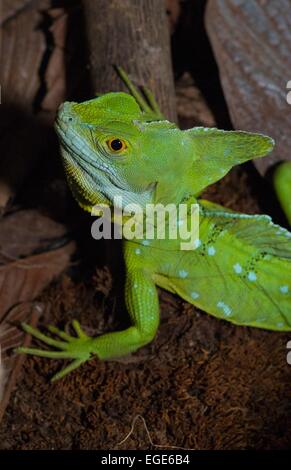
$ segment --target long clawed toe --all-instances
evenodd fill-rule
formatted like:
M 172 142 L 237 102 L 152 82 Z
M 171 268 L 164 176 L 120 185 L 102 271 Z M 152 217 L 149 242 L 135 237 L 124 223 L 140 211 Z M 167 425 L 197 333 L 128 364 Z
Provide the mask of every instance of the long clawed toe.
M 78 337 L 78 338 L 83 339 L 88 339 L 89 337 L 82 329 L 79 322 L 77 320 L 73 320 L 72 322 L 72 326 L 74 329 Z
M 74 337 L 56 327 L 52 325 L 51 325 L 46 326 L 46 327 L 50 333 L 54 334 L 59 337 L 63 339 L 68 342 L 70 342 L 74 340 Z
M 36 348 L 27 348 L 21 347 L 15 350 L 18 353 L 22 353 L 34 355 L 51 358 L 68 358 L 72 357 L 72 353 L 67 351 L 72 343 L 77 340 L 84 339 L 84 340 L 89 338 L 82 329 L 77 319 L 72 321 L 72 326 L 77 336 L 72 336 L 65 332 L 54 326 L 50 325 L 47 328 L 49 332 L 56 336 L 56 338 L 60 338 L 63 340 L 56 339 L 41 332 L 37 329 L 26 323 L 22 323 L 22 329 L 27 333 L 39 340 L 43 343 L 54 348 L 58 349 L 58 351 L 54 351 L 44 350 Z
M 68 343 L 67 342 L 54 339 L 42 333 L 37 329 L 28 324 L 24 323 L 22 323 L 22 327 L 25 332 L 38 339 L 44 343 L 48 345 L 59 349 L 64 350 L 68 347 Z
M 68 359 L 72 357 L 71 353 L 70 352 L 62 351 L 54 351 L 44 350 L 36 348 L 32 348 L 20 347 L 16 349 L 16 352 L 20 354 L 24 354 L 33 355 L 41 357 L 57 359 Z
M 84 362 L 86 362 L 82 359 L 75 359 L 75 360 L 71 362 L 68 366 L 64 368 L 53 376 L 51 380 L 51 382 L 54 382 L 62 378 L 69 373 L 77 368 Z
M 86 345 L 90 338 L 82 329 L 78 321 L 73 319 L 72 325 L 75 335 L 73 336 L 65 332 L 54 326 L 50 325 L 46 328 L 54 337 L 46 335 L 30 325 L 25 323 L 22 323 L 23 330 L 46 345 L 51 346 L 57 350 L 53 351 L 44 349 L 21 347 L 16 349 L 16 353 L 32 355 L 48 358 L 57 359 L 74 359 L 71 363 L 55 375 L 52 379 L 53 382 L 63 377 L 89 359 L 90 359 L 90 352 L 86 350 Z

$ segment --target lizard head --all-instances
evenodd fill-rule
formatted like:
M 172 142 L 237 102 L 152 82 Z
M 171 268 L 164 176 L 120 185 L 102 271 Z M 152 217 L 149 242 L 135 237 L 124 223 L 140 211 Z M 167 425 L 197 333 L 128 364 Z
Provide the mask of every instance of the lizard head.
M 72 191 L 79 204 L 85 209 L 91 211 L 94 206 L 100 204 L 114 205 L 123 209 L 129 203 L 137 204 L 144 209 L 147 203 L 177 204 L 187 197 L 199 194 L 206 187 L 222 178 L 233 166 L 254 158 L 262 157 L 272 150 L 274 143 L 270 137 L 241 131 L 227 131 L 197 127 L 186 131 L 181 131 L 176 125 L 164 120 L 153 120 L 153 116 L 142 111 L 133 97 L 125 93 L 109 93 L 102 96 L 82 103 L 66 102 L 59 109 L 56 121 L 56 129 L 60 139 L 65 172 Z
M 109 93 L 102 96 L 82 103 L 68 102 L 63 103 L 59 109 L 55 125 L 60 140 L 62 157 L 67 178 L 72 191 L 79 204 L 85 209 L 91 211 L 96 204 L 114 204 L 117 195 L 122 197 L 117 200 L 122 201 L 122 207 L 130 203 L 136 203 L 144 208 L 146 203 L 162 202 L 168 199 L 171 203 L 182 195 L 182 184 L 177 184 L 177 180 L 187 172 L 187 163 L 185 158 L 181 163 L 178 158 L 180 146 L 190 139 L 173 124 L 166 121 L 149 121 L 138 105 L 133 97 L 125 93 Z

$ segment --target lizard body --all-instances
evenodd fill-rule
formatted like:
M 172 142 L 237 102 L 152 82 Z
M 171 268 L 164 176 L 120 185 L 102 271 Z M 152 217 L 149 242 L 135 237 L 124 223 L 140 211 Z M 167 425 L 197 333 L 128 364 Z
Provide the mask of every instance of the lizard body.
M 268 216 L 250 216 L 233 212 L 213 203 L 198 199 L 198 194 L 209 185 L 220 179 L 235 165 L 266 154 L 273 149 L 273 140 L 266 136 L 237 131 L 198 128 L 182 131 L 175 125 L 163 119 L 150 93 L 146 93 L 151 106 L 147 105 L 136 90 L 131 88 L 134 97 L 124 93 L 110 93 L 83 103 L 64 103 L 59 110 L 56 127 L 60 140 L 64 166 L 70 188 L 82 208 L 89 211 L 97 204 L 114 205 L 114 196 L 121 196 L 121 210 L 127 204 L 138 204 L 144 212 L 148 204 L 185 204 L 189 210 L 193 201 L 198 203 L 200 211 L 199 238 L 194 249 L 182 251 L 180 247 L 181 239 L 146 239 L 144 232 L 142 237 L 124 241 L 123 247 L 126 270 L 125 298 L 132 325 L 128 329 L 91 338 L 84 333 L 77 321 L 72 323 L 78 337 L 71 336 L 53 327 L 48 328 L 56 337 L 47 336 L 25 324 L 25 330 L 52 347 L 55 351 L 21 348 L 20 352 L 54 358 L 70 358 L 74 361 L 55 376 L 55 381 L 95 355 L 100 359 L 111 359 L 135 351 L 153 339 L 159 326 L 159 305 L 156 285 L 175 293 L 210 314 L 237 324 L 282 331 L 291 330 L 291 233 L 274 224 Z M 181 224 L 191 222 L 190 209 Z

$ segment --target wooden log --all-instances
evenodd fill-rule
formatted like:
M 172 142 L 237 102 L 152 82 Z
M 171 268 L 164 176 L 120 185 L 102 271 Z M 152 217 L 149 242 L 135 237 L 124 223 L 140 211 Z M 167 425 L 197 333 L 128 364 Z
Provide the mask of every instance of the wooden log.
M 103 92 L 126 90 L 113 68 L 113 64 L 120 66 L 127 72 L 135 84 L 146 86 L 152 90 L 165 116 L 172 121 L 176 121 L 177 117 L 176 113 L 174 84 L 170 53 L 170 37 L 168 21 L 166 15 L 165 0 L 83 0 L 85 21 L 88 41 L 90 74 L 92 87 L 92 92 L 105 93 Z
M 269 157 L 253 161 L 262 175 L 266 174 L 266 170 L 280 160 L 291 160 L 291 106 L 287 102 L 287 83 L 291 78 L 291 19 L 290 12 L 291 4 L 290 0 L 271 1 L 237 0 L 209 0 L 206 12 L 206 26 L 220 71 L 221 80 L 234 128 L 256 132 L 262 132 L 271 136 L 276 140 L 276 148 Z

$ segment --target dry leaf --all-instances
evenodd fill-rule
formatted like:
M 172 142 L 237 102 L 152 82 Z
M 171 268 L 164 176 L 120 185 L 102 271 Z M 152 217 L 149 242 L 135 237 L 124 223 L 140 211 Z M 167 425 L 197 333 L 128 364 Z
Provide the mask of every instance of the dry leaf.
M 26 258 L 12 262 L 4 266 L 0 267 L 0 296 L 1 300 L 0 309 L 0 321 L 9 309 L 18 303 L 30 301 L 36 297 L 41 291 L 45 287 L 67 267 L 75 247 L 74 241 L 59 249 Z
M 18 355 L 12 350 L 22 345 L 28 347 L 32 338 L 18 327 L 19 322 L 24 321 L 31 324 L 32 326 L 36 326 L 37 321 L 44 307 L 42 304 L 34 303 L 36 304 L 23 304 L 18 306 L 11 310 L 7 316 L 0 324 L 1 363 L 0 372 L 0 423 L 9 401 L 10 397 L 19 375 L 21 367 L 26 357 L 25 355 Z
M 207 29 L 218 64 L 223 88 L 230 112 L 232 121 L 235 128 L 255 132 L 261 132 L 269 135 L 275 139 L 276 143 L 275 149 L 270 156 L 253 161 L 263 175 L 270 166 L 281 160 L 290 160 L 291 132 L 291 108 L 287 101 L 287 81 L 291 79 L 291 59 L 290 50 L 291 46 L 290 25 L 290 2 L 252 2 L 248 0 L 210 0 L 207 5 L 206 20 Z
M 31 209 L 32 210 L 21 210 L 7 215 L 0 220 L 0 264 L 6 263 L 17 259 L 23 257 L 42 252 L 47 251 L 55 244 L 66 235 L 67 229 L 64 225 L 57 222 L 46 216 L 42 215 L 39 211 Z
M 25 321 L 35 325 L 44 308 L 41 304 L 37 303 L 32 304 L 31 301 L 40 294 L 43 288 L 47 285 L 65 269 L 69 263 L 71 255 L 76 247 L 73 241 L 62 248 L 38 255 L 28 257 L 22 260 L 18 260 L 7 265 L 0 267 L 0 296 L 1 300 L 0 309 L 0 329 L 1 333 L 0 342 L 2 350 L 2 358 L 0 372 L 0 401 L 3 395 L 3 398 L 0 404 L 0 421 L 9 401 L 10 396 L 19 374 L 21 366 L 26 356 L 9 355 L 13 349 L 23 344 L 28 346 L 30 341 L 30 337 L 20 330 L 17 326 L 21 321 Z
M 5 0 L 3 7 L 2 16 L 0 57 L 1 67 L 1 96 L 0 117 L 1 125 L 0 200 L 0 208 L 4 208 L 20 186 L 38 158 L 41 143 L 39 138 L 40 132 L 35 121 L 35 101 L 41 86 L 40 70 L 46 47 L 45 35 L 40 26 L 42 19 L 41 9 L 48 5 L 48 0 L 41 0 L 37 2 L 31 2 L 14 0 L 10 1 Z

